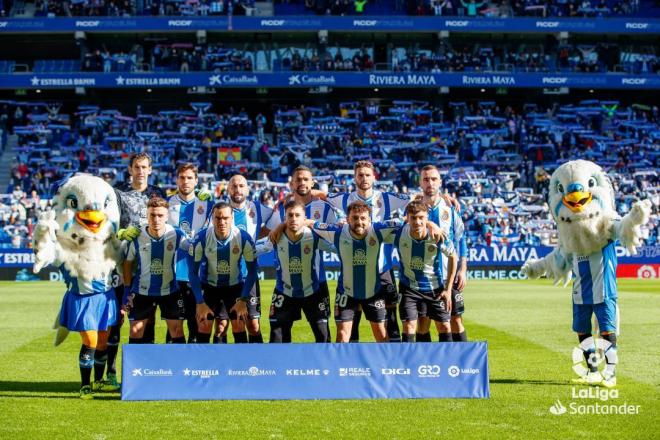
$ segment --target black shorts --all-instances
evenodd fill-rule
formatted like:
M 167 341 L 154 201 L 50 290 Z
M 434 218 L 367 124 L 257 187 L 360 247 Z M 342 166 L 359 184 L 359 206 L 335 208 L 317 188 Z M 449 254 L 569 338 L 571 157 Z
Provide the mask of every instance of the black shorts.
M 183 303 L 178 292 L 163 296 L 151 296 L 136 294 L 130 294 L 128 303 L 130 307 L 129 316 L 129 320 L 144 320 L 148 319 L 154 315 L 157 307 L 160 308 L 161 318 L 169 320 L 179 320 L 183 319 Z
M 248 307 L 248 314 L 250 319 L 259 319 L 261 316 L 261 303 L 260 284 L 258 279 L 257 279 L 254 286 L 250 292 L 249 296 Z
M 385 297 L 380 293 L 368 299 L 356 299 L 347 295 L 343 295 L 337 292 L 335 300 L 335 322 L 344 322 L 353 321 L 356 312 L 361 309 L 369 322 L 385 322 L 387 318 Z
M 464 302 L 463 293 L 456 288 L 455 284 L 452 289 L 452 305 L 451 316 L 459 316 L 463 315 L 465 307 L 464 306 Z
M 188 282 L 180 281 L 178 282 L 179 288 L 179 295 L 183 302 L 183 317 L 187 320 L 196 320 L 196 300 L 191 288 Z
M 428 295 L 416 291 L 404 285 L 400 284 L 400 290 L 402 294 L 402 301 L 400 307 L 400 317 L 402 321 L 413 321 L 418 320 L 420 308 L 423 308 L 426 316 L 435 321 L 442 322 L 450 322 L 450 314 L 447 310 L 446 301 L 436 297 L 441 293 L 441 288 Z M 424 304 L 420 307 L 421 303 Z
M 205 284 L 202 286 L 204 302 L 213 311 L 215 319 L 224 320 L 237 319 L 236 313 L 230 311 L 236 302 L 237 299 L 241 297 L 243 288 L 243 284 L 240 284 L 232 286 L 213 286 Z
M 285 295 L 276 290 L 273 293 L 270 310 L 270 319 L 271 323 L 277 322 L 282 323 L 286 322 L 291 323 L 301 316 L 301 311 L 303 311 L 307 319 L 310 323 L 328 320 L 328 305 L 325 297 L 321 291 L 318 291 L 308 297 L 296 298 Z
M 394 307 L 400 303 L 401 297 L 396 287 L 394 274 L 393 269 L 391 269 L 381 274 L 380 275 L 381 288 L 377 294 L 383 296 L 386 302 L 386 307 L 390 308 Z

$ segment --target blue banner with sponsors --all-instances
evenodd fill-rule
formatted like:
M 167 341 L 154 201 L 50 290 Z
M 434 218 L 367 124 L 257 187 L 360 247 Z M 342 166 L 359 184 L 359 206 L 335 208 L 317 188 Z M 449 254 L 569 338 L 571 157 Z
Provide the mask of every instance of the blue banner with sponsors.
M 122 400 L 224 400 L 337 399 L 408 398 L 489 398 L 489 383 L 487 342 L 455 343 L 380 344 L 376 343 L 348 344 L 211 344 L 123 345 Z
M 660 20 L 644 18 L 535 18 L 525 17 L 515 18 L 421 17 L 399 16 L 321 17 L 314 16 L 236 17 L 205 17 L 88 17 L 28 18 L 13 18 L 0 20 L 0 32 L 10 33 L 61 32 L 85 31 L 90 32 L 174 32 L 203 30 L 221 32 L 285 32 L 298 31 L 316 32 L 321 29 L 330 31 L 355 32 L 432 32 L 447 31 L 470 32 L 526 32 L 545 33 L 552 32 L 638 34 L 649 34 L 660 33 Z
M 11 89 L 72 89 L 77 87 L 92 88 L 178 88 L 201 87 L 226 88 L 307 88 L 319 87 L 342 88 L 431 88 L 450 87 L 473 88 L 555 88 L 559 87 L 605 89 L 660 89 L 660 75 L 595 74 L 575 73 L 570 74 L 453 72 L 434 73 L 416 72 L 401 73 L 385 72 L 379 73 L 357 72 L 271 72 L 253 72 L 132 73 L 97 73 L 75 72 L 71 73 L 28 73 L 0 74 L 0 88 Z
M 542 258 L 553 250 L 553 247 L 543 246 L 501 246 L 497 247 L 473 246 L 468 249 L 468 261 L 470 267 L 490 267 L 494 266 L 519 267 L 530 258 Z M 660 264 L 660 245 L 644 246 L 637 248 L 637 255 L 632 255 L 622 247 L 616 247 L 618 264 Z M 34 262 L 34 255 L 32 249 L 23 248 L 19 249 L 9 248 L 0 248 L 0 267 L 10 267 L 31 268 Z M 339 267 L 339 260 L 336 254 L 323 252 L 325 267 Z M 259 256 L 259 267 L 275 267 L 274 253 Z M 398 258 L 395 252 L 394 260 L 398 265 Z

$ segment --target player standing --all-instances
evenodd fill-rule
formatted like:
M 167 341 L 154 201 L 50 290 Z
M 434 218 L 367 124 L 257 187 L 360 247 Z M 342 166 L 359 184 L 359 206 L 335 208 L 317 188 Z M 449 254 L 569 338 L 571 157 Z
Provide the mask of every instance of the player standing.
M 401 266 L 400 273 L 400 291 L 402 295 L 400 313 L 404 329 L 403 342 L 414 342 L 419 305 L 423 303 L 427 311 L 428 317 L 435 321 L 440 335 L 440 341 L 451 341 L 450 313 L 451 309 L 451 292 L 457 265 L 454 247 L 452 241 L 440 242 L 431 238 L 427 228 L 428 216 L 427 207 L 423 202 L 413 201 L 406 208 L 406 216 L 407 224 L 395 231 L 394 244 L 398 252 Z M 448 260 L 448 272 L 443 272 L 443 254 Z
M 215 320 L 216 332 L 220 337 L 225 334 L 228 320 L 230 320 L 235 343 L 247 343 L 248 339 L 245 324 L 249 319 L 248 303 L 257 278 L 256 246 L 248 233 L 234 226 L 233 208 L 226 201 L 214 204 L 211 217 L 213 225 L 198 232 L 191 250 L 191 266 L 189 272 L 190 283 L 198 304 L 213 315 L 212 320 L 198 318 L 199 327 L 197 341 L 201 343 L 209 343 L 212 324 Z
M 271 331 L 271 342 L 291 342 L 291 329 L 295 320 L 304 312 L 317 342 L 328 342 L 330 338 L 328 332 L 328 306 L 325 292 L 321 291 L 317 265 L 319 250 L 334 251 L 330 246 L 306 225 L 305 204 L 292 199 L 284 205 L 286 219 L 284 223 L 276 227 L 275 233 L 280 237 L 274 245 L 267 238 L 257 243 L 257 250 L 259 254 L 275 251 L 277 267 L 277 282 L 273 293 L 270 313 Z
M 142 233 L 129 244 L 124 265 L 124 284 L 126 293 L 123 303 L 128 309 L 131 326 L 130 343 L 141 344 L 152 342 L 144 338 L 145 328 L 148 321 L 155 313 L 156 307 L 160 308 L 162 318 L 166 320 L 172 343 L 185 343 L 182 321 L 182 307 L 178 296 L 179 285 L 176 279 L 177 252 L 188 252 L 189 243 L 184 233 L 179 229 L 167 224 L 168 216 L 168 202 L 161 198 L 151 198 L 147 204 L 147 225 L 140 228 Z M 132 271 L 133 262 L 136 262 L 136 275 L 134 278 Z
M 467 342 L 467 336 L 462 320 L 462 316 L 464 312 L 464 302 L 463 293 L 467 280 L 467 246 L 463 223 L 455 207 L 447 202 L 440 192 L 442 182 L 439 171 L 434 165 L 427 165 L 420 171 L 420 185 L 423 191 L 422 200 L 428 207 L 428 220 L 439 226 L 448 233 L 448 238 L 453 244 L 459 258 L 458 269 L 452 288 L 451 326 L 452 332 L 452 342 Z M 431 342 L 429 330 L 431 321 L 420 318 L 417 333 L 417 342 Z M 447 273 L 447 259 L 443 257 L 443 273 Z M 446 336 L 438 335 L 443 341 Z M 422 310 L 422 316 L 426 313 Z
M 168 223 L 182 230 L 191 243 L 196 233 L 203 228 L 207 226 L 213 204 L 213 201 L 202 201 L 195 194 L 195 190 L 198 183 L 198 169 L 193 163 L 185 163 L 178 166 L 176 172 L 177 194 L 173 195 L 168 199 L 169 209 Z M 197 329 L 196 312 L 196 301 L 189 284 L 187 254 L 180 253 L 177 257 L 176 277 L 179 284 L 179 291 L 180 297 L 183 302 L 184 313 L 188 329 L 188 342 L 195 342 Z

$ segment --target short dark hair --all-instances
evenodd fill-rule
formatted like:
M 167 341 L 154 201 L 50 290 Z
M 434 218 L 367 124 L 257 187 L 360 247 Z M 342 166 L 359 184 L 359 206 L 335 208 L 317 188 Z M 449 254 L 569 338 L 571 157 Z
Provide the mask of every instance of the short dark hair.
M 364 202 L 359 200 L 351 203 L 347 206 L 346 211 L 347 216 L 350 216 L 351 212 L 354 211 L 358 212 L 358 213 L 367 211 L 371 217 L 372 210 L 370 206 Z
M 178 177 L 181 173 L 189 170 L 193 171 L 194 174 L 197 179 L 198 175 L 198 169 L 196 165 L 192 163 L 188 162 L 189 163 L 183 163 L 178 165 L 176 171 L 176 176 Z
M 141 153 L 134 153 L 130 156 L 129 167 L 132 167 L 135 161 L 144 159 L 148 160 L 149 166 L 153 165 L 152 164 L 152 159 L 150 155 L 148 153 L 144 152 L 139 152 Z
M 372 162 L 365 160 L 358 160 L 354 165 L 354 172 L 358 170 L 360 168 L 368 168 L 375 172 L 375 168 Z
M 147 208 L 159 208 L 163 207 L 165 208 L 169 208 L 169 203 L 164 199 L 160 197 L 153 197 L 148 200 L 147 204 Z
M 221 201 L 216 203 L 215 203 L 212 208 L 212 212 L 213 212 L 218 209 L 221 209 L 230 208 L 230 210 L 233 216 L 233 209 L 232 211 L 231 206 L 228 202 L 224 201 Z
M 426 165 L 421 169 L 421 173 L 422 172 L 434 170 L 438 172 L 439 174 L 439 170 L 435 165 L 429 164 L 427 165 Z
M 406 207 L 406 215 L 413 215 L 418 213 L 419 212 L 428 212 L 427 206 L 422 202 L 417 200 L 412 200 Z
M 302 202 L 295 200 L 289 200 L 284 206 L 284 208 L 285 212 L 293 208 L 301 208 L 305 213 L 305 206 Z
M 313 175 L 313 174 L 312 170 L 308 167 L 303 165 L 298 165 L 293 171 L 291 175 L 294 176 L 299 172 L 308 172 Z

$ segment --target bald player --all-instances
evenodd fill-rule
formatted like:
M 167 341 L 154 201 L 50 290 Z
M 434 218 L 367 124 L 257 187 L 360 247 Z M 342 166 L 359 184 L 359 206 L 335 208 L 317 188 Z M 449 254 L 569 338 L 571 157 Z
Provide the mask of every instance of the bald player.
M 234 175 L 229 179 L 227 191 L 229 198 L 229 204 L 232 209 L 234 226 L 246 232 L 255 243 L 261 237 L 266 235 L 267 230 L 263 229 L 266 223 L 270 218 L 273 212 L 271 209 L 257 201 L 247 200 L 250 192 L 247 180 L 241 175 Z M 247 302 L 249 320 L 247 324 L 248 341 L 251 343 L 263 343 L 263 338 L 260 328 L 261 306 L 261 295 L 259 281 L 257 280 Z

